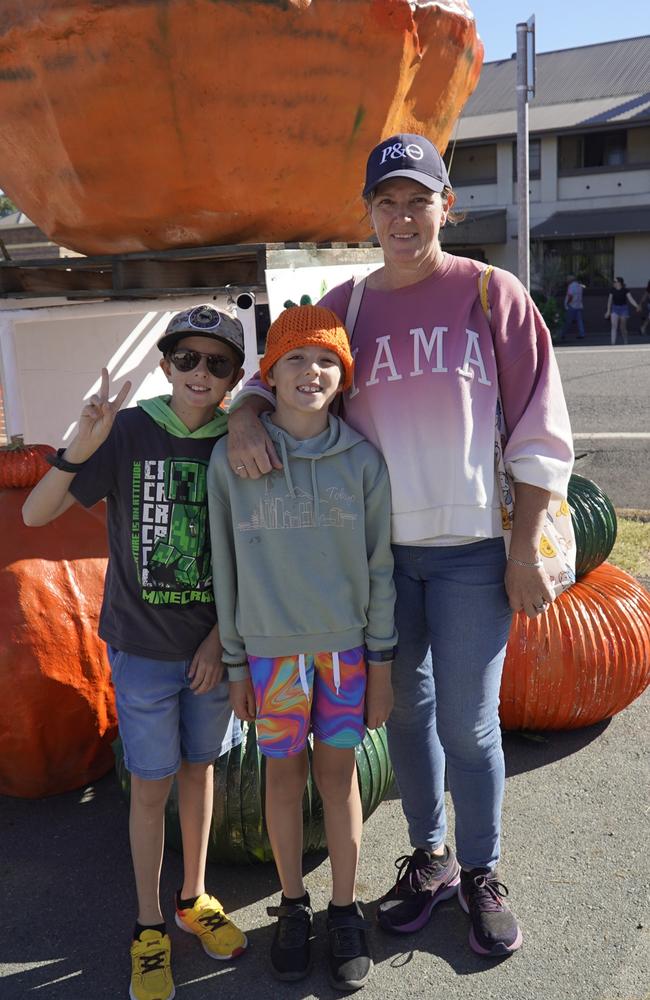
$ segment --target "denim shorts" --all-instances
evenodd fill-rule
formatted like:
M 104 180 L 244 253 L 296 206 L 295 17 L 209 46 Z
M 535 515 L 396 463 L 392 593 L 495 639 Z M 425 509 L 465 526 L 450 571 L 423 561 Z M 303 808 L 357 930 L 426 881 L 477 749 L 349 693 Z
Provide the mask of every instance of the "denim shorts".
M 197 695 L 190 689 L 188 675 L 191 660 L 165 661 L 146 658 L 121 651 L 107 646 L 115 691 L 119 730 L 124 752 L 124 762 L 128 771 L 144 779 L 161 779 L 177 773 L 182 759 L 192 763 L 211 762 L 241 742 L 241 728 L 231 709 L 227 682 L 223 681 L 209 692 Z

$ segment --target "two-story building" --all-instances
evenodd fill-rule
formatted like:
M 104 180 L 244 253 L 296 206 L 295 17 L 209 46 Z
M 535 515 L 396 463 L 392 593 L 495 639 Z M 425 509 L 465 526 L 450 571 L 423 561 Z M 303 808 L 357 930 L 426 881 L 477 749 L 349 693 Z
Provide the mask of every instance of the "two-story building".
M 650 36 L 638 37 L 536 55 L 536 92 L 529 104 L 529 199 L 532 288 L 559 293 L 568 274 L 577 274 L 586 285 L 593 309 L 599 309 L 615 275 L 622 275 L 630 289 L 638 291 L 650 281 Z M 517 165 L 516 58 L 484 65 L 477 89 L 468 102 L 445 157 L 457 198 L 457 207 L 467 213 L 464 223 L 443 230 L 444 247 L 517 272 Z

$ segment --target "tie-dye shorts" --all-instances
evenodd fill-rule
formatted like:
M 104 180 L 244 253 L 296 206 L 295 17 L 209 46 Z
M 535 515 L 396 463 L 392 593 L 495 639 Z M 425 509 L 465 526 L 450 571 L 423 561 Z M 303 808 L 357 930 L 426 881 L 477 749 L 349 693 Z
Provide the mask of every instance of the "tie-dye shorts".
M 364 711 L 366 683 L 366 666 L 363 645 L 337 653 L 326 652 L 269 658 L 249 656 L 248 660 L 255 694 L 257 739 L 260 752 L 271 757 L 286 757 L 299 753 L 305 747 L 310 728 L 315 739 L 337 748 L 352 748 L 361 743 L 365 735 Z

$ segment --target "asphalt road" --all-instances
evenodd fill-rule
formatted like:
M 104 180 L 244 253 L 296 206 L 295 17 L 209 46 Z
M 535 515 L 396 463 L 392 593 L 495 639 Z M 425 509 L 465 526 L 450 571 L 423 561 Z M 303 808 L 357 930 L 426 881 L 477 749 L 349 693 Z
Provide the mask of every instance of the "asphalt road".
M 617 509 L 630 508 L 646 510 L 650 508 L 650 337 L 631 336 L 629 345 L 609 346 L 606 335 L 593 335 L 579 345 L 572 342 L 558 348 L 556 352 L 572 423 L 576 456 L 575 471 L 595 481 L 607 494 Z
M 501 963 L 481 959 L 469 950 L 467 919 L 454 899 L 439 905 L 430 924 L 416 935 L 396 938 L 372 931 L 376 975 L 362 994 L 365 998 L 439 1000 L 642 1000 L 650 995 L 650 845 L 648 841 L 648 761 L 650 757 L 650 692 L 610 721 L 582 730 L 537 736 L 505 735 L 507 768 L 502 873 L 525 934 L 522 951 Z M 88 789 L 39 801 L 0 799 L 2 837 L 0 933 L 0 997 L 4 1000 L 122 1000 L 128 996 L 128 941 L 134 910 L 127 836 L 127 809 L 112 773 Z M 306 881 L 318 914 L 315 971 L 305 983 L 279 986 L 268 975 L 267 957 L 272 930 L 265 906 L 276 901 L 277 883 L 272 865 L 236 869 L 209 864 L 208 882 L 249 935 L 249 950 L 235 963 L 213 963 L 195 941 L 173 927 L 172 895 L 180 880 L 180 858 L 170 850 L 165 857 L 162 882 L 164 906 L 171 928 L 178 1000 L 275 1000 L 279 995 L 294 1000 L 331 1000 L 335 995 L 324 975 L 323 911 L 328 899 L 329 864 L 322 855 L 306 859 Z M 393 860 L 408 849 L 399 800 L 392 796 L 366 822 L 358 888 L 369 914 L 394 875 Z
M 455 1000 L 650 1000 L 650 856 L 648 788 L 650 749 L 650 692 L 617 716 L 594 727 L 565 733 L 504 735 L 507 767 L 502 874 L 524 931 L 524 948 L 504 963 L 487 962 L 472 953 L 467 943 L 467 919 L 454 899 L 439 905 L 429 926 L 416 935 L 398 939 L 373 931 L 376 971 L 363 997 Z M 128 849 L 127 808 L 112 772 L 90 788 L 38 801 L 0 797 L 0 1000 L 119 1000 L 128 996 L 128 947 L 135 906 Z M 650 436 L 650 343 L 609 349 L 601 336 L 557 351 L 576 437 L 577 471 L 597 481 L 618 507 L 647 507 Z M 181 878 L 180 858 L 167 850 L 162 879 L 164 906 L 171 928 L 178 1000 L 275 1000 L 279 995 L 294 1000 L 328 1000 L 335 995 L 323 974 L 323 911 L 328 899 L 329 866 L 322 854 L 306 859 L 307 884 L 317 911 L 317 965 L 311 977 L 302 984 L 278 986 L 269 976 L 266 957 L 273 929 L 265 907 L 277 899 L 277 882 L 273 865 L 244 868 L 209 865 L 209 885 L 249 935 L 250 949 L 235 963 L 211 963 L 195 941 L 173 928 L 172 895 Z M 371 916 L 376 900 L 393 880 L 395 858 L 409 849 L 399 800 L 393 794 L 366 823 L 358 890 Z

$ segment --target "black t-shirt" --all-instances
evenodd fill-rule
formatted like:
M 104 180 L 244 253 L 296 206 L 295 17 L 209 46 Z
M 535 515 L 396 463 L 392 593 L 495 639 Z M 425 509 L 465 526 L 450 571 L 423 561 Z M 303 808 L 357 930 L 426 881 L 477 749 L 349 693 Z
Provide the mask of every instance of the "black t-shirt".
M 212 575 L 206 480 L 207 465 L 217 437 L 197 439 L 174 437 L 138 407 L 119 412 L 108 438 L 71 481 L 70 492 L 86 508 L 106 497 L 109 557 L 98 635 L 116 649 L 151 658 L 169 660 L 189 659 L 216 622 Z
M 627 304 L 627 296 L 628 292 L 626 288 L 622 289 L 612 288 L 611 295 L 612 293 L 612 304 L 618 306 L 623 306 Z

